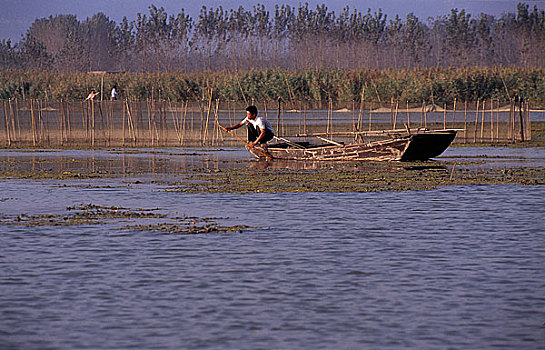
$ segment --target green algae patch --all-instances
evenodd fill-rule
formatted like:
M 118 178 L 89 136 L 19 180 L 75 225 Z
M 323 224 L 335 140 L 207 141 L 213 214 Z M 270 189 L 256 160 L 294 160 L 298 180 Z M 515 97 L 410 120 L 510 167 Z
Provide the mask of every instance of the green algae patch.
M 110 221 L 122 219 L 159 218 L 163 218 L 167 216 L 164 214 L 151 212 L 159 209 L 139 209 L 133 210 L 125 208 L 110 206 L 110 207 L 88 204 L 76 206 L 66 208 L 67 213 L 61 214 L 47 214 L 29 215 L 24 213 L 16 216 L 12 220 L 8 219 L 0 220 L 0 223 L 31 227 L 42 226 L 63 226 L 86 225 L 93 225 L 104 224 Z
M 87 179 L 111 178 L 120 175 L 116 173 L 110 173 L 102 171 L 91 172 L 82 170 L 83 171 L 60 171 L 51 169 L 39 170 L 8 170 L 0 171 L 0 178 L 11 178 L 30 179 L 49 180 L 47 179 L 56 180 Z
M 174 217 L 162 212 L 160 208 L 144 209 L 145 208 L 134 209 L 112 206 L 103 206 L 91 204 L 66 207 L 66 213 L 58 214 L 38 214 L 34 215 L 20 214 L 13 217 L 0 217 L 0 225 L 12 225 L 29 227 L 52 226 L 102 225 L 114 229 L 128 231 L 145 231 L 175 234 L 189 234 L 242 232 L 253 227 L 242 225 L 229 226 L 221 224 L 218 220 L 229 218 L 202 218 L 191 216 L 178 216 L 176 211 Z M 118 227 L 121 223 L 137 221 L 137 224 Z M 168 220 L 163 222 L 157 220 Z
M 125 229 L 137 231 L 151 231 L 168 233 L 173 234 L 190 234 L 213 233 L 221 233 L 234 232 L 241 233 L 245 230 L 253 227 L 241 225 L 229 226 L 223 226 L 216 223 L 212 223 L 201 226 L 179 223 L 158 223 L 160 224 L 126 226 Z
M 256 169 L 228 169 L 211 173 L 199 173 L 187 175 L 184 180 L 169 184 L 164 190 L 168 192 L 211 193 L 255 193 L 264 192 L 268 193 L 285 192 L 365 192 L 388 191 L 429 190 L 444 186 L 482 184 L 504 184 L 541 185 L 545 184 L 545 168 L 537 168 L 481 169 L 473 163 L 449 163 L 435 164 L 431 162 L 421 162 L 419 163 L 378 163 L 334 164 L 314 169 L 276 169 L 272 168 Z

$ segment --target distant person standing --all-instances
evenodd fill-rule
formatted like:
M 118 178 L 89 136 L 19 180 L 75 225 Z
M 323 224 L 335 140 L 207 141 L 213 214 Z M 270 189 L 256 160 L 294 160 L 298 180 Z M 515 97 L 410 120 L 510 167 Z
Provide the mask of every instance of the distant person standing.
M 95 92 L 94 88 L 93 90 L 92 88 L 91 91 L 85 100 L 94 100 L 97 95 L 98 97 L 99 92 Z
M 118 96 L 118 92 L 117 87 L 115 84 L 113 88 L 112 87 L 111 95 L 111 99 L 112 101 L 117 100 Z

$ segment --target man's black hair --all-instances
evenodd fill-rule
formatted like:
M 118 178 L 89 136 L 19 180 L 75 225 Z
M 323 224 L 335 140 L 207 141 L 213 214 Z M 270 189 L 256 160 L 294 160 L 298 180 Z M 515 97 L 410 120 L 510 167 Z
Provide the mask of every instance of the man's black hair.
M 256 106 L 251 105 L 246 108 L 246 111 L 250 112 L 252 115 L 256 115 L 258 114 L 258 110 Z

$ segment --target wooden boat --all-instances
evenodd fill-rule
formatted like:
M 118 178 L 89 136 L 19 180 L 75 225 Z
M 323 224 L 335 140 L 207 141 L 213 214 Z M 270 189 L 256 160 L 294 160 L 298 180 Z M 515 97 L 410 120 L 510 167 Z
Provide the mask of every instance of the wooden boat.
M 307 142 L 295 142 L 284 139 L 284 142 L 269 145 L 265 148 L 254 146 L 258 150 L 246 147 L 256 158 L 263 158 L 264 152 L 272 159 L 295 160 L 342 161 L 422 161 L 438 156 L 447 149 L 456 136 L 457 130 L 441 130 L 437 131 L 426 131 L 373 142 L 344 144 L 328 140 L 331 143 L 325 144 L 313 145 Z

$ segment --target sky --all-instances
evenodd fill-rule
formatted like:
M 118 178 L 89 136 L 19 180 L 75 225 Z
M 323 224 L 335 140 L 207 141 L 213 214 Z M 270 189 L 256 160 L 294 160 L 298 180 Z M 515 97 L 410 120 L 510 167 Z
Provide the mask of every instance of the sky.
M 297 7 L 302 3 L 308 2 L 310 7 L 314 9 L 317 5 L 325 4 L 330 11 L 341 12 L 345 6 L 365 12 L 370 8 L 373 12 L 380 8 L 391 19 L 397 14 L 404 18 L 408 13 L 412 12 L 423 21 L 429 17 L 436 17 L 449 14 L 452 8 L 464 9 L 473 15 L 477 15 L 482 12 L 492 15 L 498 16 L 506 12 L 516 12 L 516 4 L 523 1 L 532 8 L 536 6 L 540 9 L 545 9 L 545 0 L 397 0 L 266 0 L 258 1 L 236 0 L 84 0 L 0 0 L 0 39 L 10 39 L 14 42 L 18 42 L 36 19 L 58 14 L 74 14 L 81 21 L 101 11 L 111 19 L 119 23 L 125 15 L 130 21 L 135 19 L 137 13 L 148 13 L 148 7 L 152 4 L 158 7 L 163 7 L 168 14 L 178 14 L 182 8 L 192 17 L 196 20 L 202 6 L 216 8 L 221 6 L 225 9 L 243 7 L 250 10 L 255 4 L 263 4 L 272 13 L 275 5 L 288 5 Z

